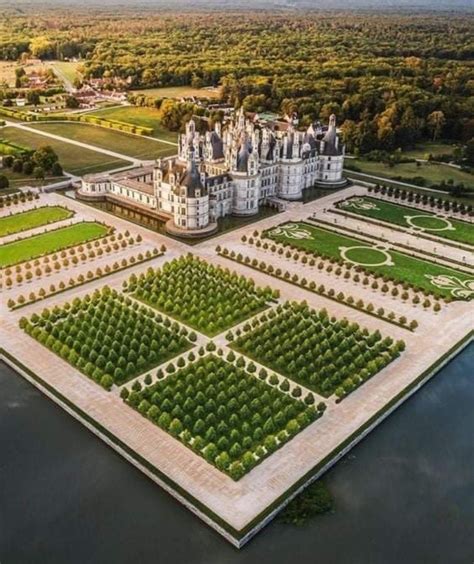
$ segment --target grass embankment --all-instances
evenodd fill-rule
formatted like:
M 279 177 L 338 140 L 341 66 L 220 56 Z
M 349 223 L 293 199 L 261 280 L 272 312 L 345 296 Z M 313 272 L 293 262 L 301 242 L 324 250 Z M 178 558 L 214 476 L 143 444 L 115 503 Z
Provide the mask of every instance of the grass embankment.
M 435 286 L 427 276 L 446 276 L 453 277 L 463 283 L 474 279 L 474 273 L 470 275 L 460 271 L 425 260 L 409 256 L 392 249 L 387 253 L 374 247 L 379 244 L 374 240 L 374 244 L 327 229 L 304 222 L 285 224 L 266 232 L 266 236 L 280 243 L 288 244 L 306 251 L 315 251 L 323 255 L 337 259 L 344 259 L 362 266 L 366 270 L 378 275 L 387 276 L 395 279 L 402 283 L 406 282 L 441 297 L 457 297 L 452 293 L 457 284 L 452 288 L 442 288 Z M 305 238 L 296 239 L 291 232 L 286 229 L 287 225 L 296 225 L 298 229 L 304 231 Z M 392 264 L 385 264 L 390 256 Z
M 463 184 L 467 188 L 474 191 L 474 175 L 456 168 L 442 164 L 432 162 L 424 163 L 402 163 L 390 166 L 380 162 L 370 161 L 358 158 L 348 160 L 346 164 L 350 172 L 352 166 L 357 168 L 353 172 L 357 171 L 379 177 L 410 183 L 417 177 L 421 177 L 425 179 L 427 187 L 439 185 L 443 181 L 447 183 L 451 180 L 456 184 Z
M 428 211 L 388 202 L 368 197 L 361 198 L 352 198 L 337 205 L 341 210 L 408 228 L 415 226 L 420 228 L 420 235 L 424 233 L 462 243 L 474 245 L 474 225 L 467 222 L 455 219 L 450 217 L 445 220 Z M 407 221 L 407 217 L 413 217 L 415 218 Z M 450 226 L 455 229 L 444 229 Z M 365 203 L 368 207 L 364 208 Z
M 60 206 L 47 206 L 14 214 L 0 218 L 0 237 L 17 233 L 67 219 L 75 215 L 72 211 Z
M 53 253 L 72 246 L 81 244 L 106 235 L 110 231 L 108 227 L 102 224 L 94 222 L 83 222 L 59 229 L 54 230 L 31 237 L 26 237 L 17 241 L 5 244 L 0 246 L 0 267 L 4 267 L 9 266 L 30 260 L 48 254 Z
M 80 123 L 73 123 L 56 122 L 52 123 L 37 123 L 30 125 L 35 129 L 67 138 L 128 156 L 144 160 L 151 160 L 177 153 L 177 147 L 147 138 L 136 135 L 132 135 L 113 130 L 108 128 Z
M 61 141 L 28 131 L 13 127 L 6 127 L 1 129 L 1 137 L 18 144 L 35 149 L 46 146 L 51 146 L 58 156 L 61 164 L 64 170 L 72 174 L 80 176 L 89 173 L 97 173 L 129 165 L 130 162 L 71 144 L 66 141 Z M 64 132 L 63 137 L 77 140 L 77 138 L 69 132 Z
M 142 127 L 147 127 L 153 129 L 153 137 L 176 143 L 178 135 L 174 132 L 171 132 L 161 125 L 159 115 L 159 110 L 147 107 L 126 106 L 90 111 L 86 115 L 96 116 L 101 118 L 119 121 L 128 123 Z

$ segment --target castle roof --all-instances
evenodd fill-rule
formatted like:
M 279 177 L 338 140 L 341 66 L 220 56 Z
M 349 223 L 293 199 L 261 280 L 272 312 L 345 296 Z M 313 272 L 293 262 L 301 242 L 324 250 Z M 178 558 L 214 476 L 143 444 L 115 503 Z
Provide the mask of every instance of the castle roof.
M 181 179 L 180 184 L 181 187 L 186 187 L 187 197 L 194 198 L 197 190 L 203 191 L 205 187 L 204 187 L 202 183 L 200 174 L 193 159 L 190 159 L 184 177 Z
M 250 154 L 248 143 L 246 139 L 244 139 L 241 145 L 239 152 L 237 156 L 237 172 L 248 172 L 248 162 Z
M 217 132 L 213 131 L 210 136 L 210 140 L 212 151 L 212 160 L 216 160 L 224 158 L 224 145 L 222 140 Z

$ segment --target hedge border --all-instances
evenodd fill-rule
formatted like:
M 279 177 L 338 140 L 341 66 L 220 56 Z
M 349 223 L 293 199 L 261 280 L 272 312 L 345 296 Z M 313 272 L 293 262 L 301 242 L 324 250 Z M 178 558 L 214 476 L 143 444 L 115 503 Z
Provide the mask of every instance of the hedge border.
M 29 301 L 22 304 L 16 304 L 14 307 L 10 308 L 10 311 L 14 311 L 22 308 L 45 300 L 49 298 L 65 292 L 71 290 L 78 288 L 88 283 L 103 279 L 109 276 L 123 271 L 127 269 L 132 267 L 141 265 L 156 258 L 163 256 L 166 252 L 159 251 L 158 254 L 154 255 L 150 257 L 145 257 L 142 261 L 138 261 L 134 263 L 130 263 L 125 266 L 121 266 L 117 269 L 104 274 L 98 277 L 94 276 L 93 278 L 87 279 L 80 283 L 72 286 L 68 286 L 55 292 L 49 294 L 39 298 L 33 301 Z

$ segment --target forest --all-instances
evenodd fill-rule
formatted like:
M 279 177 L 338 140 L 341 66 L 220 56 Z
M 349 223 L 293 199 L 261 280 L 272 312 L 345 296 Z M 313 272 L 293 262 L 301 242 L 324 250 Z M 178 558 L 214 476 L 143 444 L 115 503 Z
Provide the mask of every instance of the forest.
M 221 99 L 251 111 L 297 112 L 302 126 L 316 120 L 326 121 L 332 112 L 337 115 L 349 151 L 366 153 L 376 149 L 389 151 L 409 146 L 420 140 L 446 139 L 467 142 L 474 136 L 474 15 L 464 14 L 298 11 L 207 12 L 201 11 L 177 13 L 149 8 L 137 9 L 44 9 L 36 12 L 32 8 L 28 11 L 4 11 L 0 20 L 0 60 L 16 60 L 27 54 L 42 59 L 81 58 L 83 78 L 106 77 L 121 79 L 130 90 L 157 87 L 187 85 L 196 87 L 221 85 Z M 168 114 L 175 113 L 177 122 L 190 111 L 175 102 L 167 110 Z M 160 106 L 161 101 L 142 97 L 138 103 Z

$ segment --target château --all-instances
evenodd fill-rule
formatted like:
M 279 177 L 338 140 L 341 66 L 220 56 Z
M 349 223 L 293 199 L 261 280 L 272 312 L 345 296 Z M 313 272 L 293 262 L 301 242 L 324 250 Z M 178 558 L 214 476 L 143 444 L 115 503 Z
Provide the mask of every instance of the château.
M 327 128 L 318 123 L 311 124 L 305 131 L 299 131 L 292 119 L 282 129 L 260 124 L 247 117 L 242 109 L 227 124 L 216 123 L 213 130 L 200 134 L 193 119 L 186 124 L 185 133 L 179 136 L 177 155 L 157 160 L 154 164 L 112 174 L 85 175 L 77 196 L 87 199 L 105 199 L 165 219 L 168 231 L 177 235 L 200 236 L 217 230 L 217 220 L 228 215 L 241 216 L 254 216 L 264 204 L 277 204 L 283 200 L 298 200 L 302 198 L 303 191 L 314 186 L 341 187 L 346 183 L 343 176 L 344 148 L 337 131 L 335 115 L 331 116 Z

